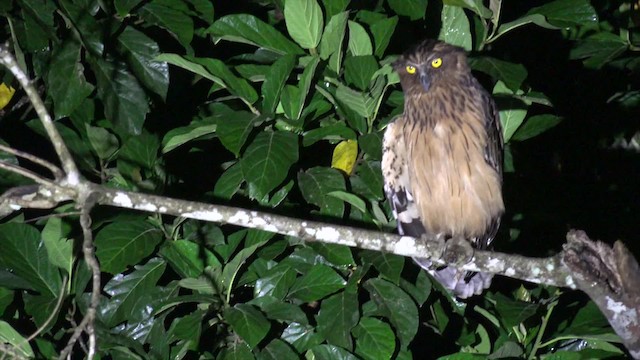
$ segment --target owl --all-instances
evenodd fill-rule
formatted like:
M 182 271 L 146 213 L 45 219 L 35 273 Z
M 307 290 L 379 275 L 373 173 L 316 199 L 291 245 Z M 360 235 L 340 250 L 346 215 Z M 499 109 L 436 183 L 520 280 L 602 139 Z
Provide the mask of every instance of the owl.
M 404 113 L 387 126 L 384 136 L 382 166 L 385 193 L 396 217 L 399 234 L 425 239 L 424 235 L 436 236 L 447 241 L 462 239 L 469 242 L 473 248 L 486 249 L 495 237 L 504 209 L 502 190 L 503 141 L 498 110 L 492 98 L 471 73 L 465 50 L 440 41 L 425 40 L 403 54 L 393 65 L 399 76 L 404 95 Z M 492 274 L 460 271 L 450 266 L 437 266 L 427 259 L 413 258 L 416 262 L 457 297 L 462 299 L 479 294 L 491 284 Z

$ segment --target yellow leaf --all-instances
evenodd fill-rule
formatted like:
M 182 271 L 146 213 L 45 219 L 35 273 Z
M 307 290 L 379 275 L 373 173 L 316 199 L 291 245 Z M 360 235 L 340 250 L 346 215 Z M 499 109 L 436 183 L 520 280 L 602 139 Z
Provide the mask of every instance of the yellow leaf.
M 3 109 L 11 100 L 15 92 L 15 91 L 16 90 L 11 87 L 7 87 L 4 83 L 0 83 L 0 109 Z
M 335 148 L 333 152 L 332 161 L 331 167 L 341 170 L 350 175 L 355 164 L 358 153 L 358 146 L 357 141 L 353 140 L 347 140 L 339 143 Z

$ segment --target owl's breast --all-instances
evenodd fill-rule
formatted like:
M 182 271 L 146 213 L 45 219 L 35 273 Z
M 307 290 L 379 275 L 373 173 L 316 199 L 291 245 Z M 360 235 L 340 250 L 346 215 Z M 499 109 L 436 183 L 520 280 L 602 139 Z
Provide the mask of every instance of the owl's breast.
M 426 122 L 430 125 L 418 128 L 410 126 L 404 128 L 410 132 L 404 134 L 411 140 L 408 144 L 409 173 L 412 190 L 425 229 L 432 233 L 442 233 L 453 236 L 460 235 L 470 238 L 480 237 L 484 235 L 493 220 L 503 212 L 504 208 L 501 190 L 501 179 L 496 170 L 485 161 L 484 151 L 487 141 L 487 135 L 480 119 L 475 118 L 468 112 L 462 112 L 459 118 L 444 117 Z

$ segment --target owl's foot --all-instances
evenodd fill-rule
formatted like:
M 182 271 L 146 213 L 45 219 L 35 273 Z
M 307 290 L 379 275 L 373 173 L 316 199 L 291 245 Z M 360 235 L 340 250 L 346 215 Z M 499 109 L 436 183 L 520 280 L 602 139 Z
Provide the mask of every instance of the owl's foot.
M 447 245 L 445 239 L 447 238 L 443 235 L 437 235 L 435 241 L 432 236 L 429 236 L 424 234 L 419 237 L 421 242 L 428 245 L 428 248 L 433 255 L 428 258 L 423 258 L 413 257 L 413 260 L 425 270 L 431 269 L 433 265 L 432 259 L 443 259 Z
M 461 265 L 469 263 L 472 259 L 474 255 L 474 250 L 470 242 L 466 240 L 462 237 L 453 237 L 447 241 L 445 247 L 444 252 L 442 257 L 447 263 L 452 264 Z

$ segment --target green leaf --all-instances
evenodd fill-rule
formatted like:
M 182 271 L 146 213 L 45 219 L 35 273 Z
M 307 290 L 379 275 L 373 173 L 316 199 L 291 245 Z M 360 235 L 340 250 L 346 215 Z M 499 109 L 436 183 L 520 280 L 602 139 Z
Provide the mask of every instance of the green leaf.
M 363 317 L 357 326 L 352 331 L 356 339 L 356 345 L 355 352 L 364 359 L 384 359 L 391 358 L 395 350 L 395 336 L 389 325 L 376 318 L 370 317 Z
M 527 119 L 522 126 L 517 129 L 512 138 L 512 140 L 519 141 L 523 141 L 534 137 L 546 131 L 560 123 L 562 120 L 562 118 L 558 116 L 550 114 L 542 114 L 533 116 Z
M 508 109 L 499 111 L 502 128 L 504 142 L 507 143 L 522 123 L 527 113 L 527 109 L 521 109 L 516 108 L 512 109 Z
M 168 242 L 166 246 L 162 248 L 159 254 L 168 261 L 172 268 L 183 278 L 195 278 L 201 275 L 207 266 L 217 267 L 222 266 L 213 253 L 202 246 L 190 241 L 184 240 L 177 240 Z
M 449 6 L 455 6 L 469 9 L 481 17 L 486 19 L 492 17 L 492 11 L 483 5 L 483 0 L 444 0 L 443 3 Z
M 559 27 L 552 25 L 546 21 L 546 18 L 541 14 L 530 14 L 510 22 L 501 24 L 496 32 L 495 38 L 526 24 L 533 23 L 541 27 L 548 29 L 559 29 Z
M 86 133 L 92 148 L 100 159 L 105 160 L 109 159 L 119 150 L 119 143 L 117 137 L 106 129 L 101 127 L 95 127 L 88 124 L 85 124 Z
M 128 267 L 137 263 L 151 254 L 162 239 L 162 234 L 155 226 L 143 221 L 119 221 L 110 224 L 101 229 L 95 237 L 96 255 L 99 259 L 102 271 L 115 274 L 125 271 Z
M 238 304 L 224 312 L 224 318 L 232 328 L 251 348 L 255 348 L 258 344 L 267 334 L 271 326 L 269 322 L 260 311 L 257 310 L 254 306 L 246 304 Z
M 216 123 L 211 122 L 210 119 L 204 119 L 200 120 L 194 120 L 187 126 L 175 128 L 167 132 L 163 138 L 162 143 L 162 153 L 165 154 L 184 144 L 209 134 L 214 133 L 217 127 Z
M 347 7 L 350 2 L 350 0 L 322 0 L 323 2 L 323 6 L 324 6 L 327 18 L 330 18 L 335 15 L 346 10 Z
M 164 53 L 157 56 L 154 60 L 161 62 L 167 62 L 170 64 L 177 66 L 201 76 L 212 81 L 217 84 L 223 87 L 226 87 L 222 79 L 213 75 L 202 65 L 193 61 L 187 59 L 181 55 L 175 54 Z
M 356 176 L 351 176 L 350 180 L 352 184 L 353 191 L 369 199 L 376 200 L 384 200 L 383 189 L 383 181 L 380 161 L 365 160 L 359 164 L 356 170 Z
M 255 282 L 255 289 L 254 287 L 255 298 L 259 298 L 265 296 L 270 296 L 280 300 L 284 299 L 288 292 L 290 287 L 294 284 L 296 277 L 296 272 L 288 266 L 277 266 L 267 271 L 267 273 Z
M 501 103 L 499 114 L 502 127 L 503 137 L 505 143 L 508 143 L 511 138 L 516 131 L 522 124 L 527 114 L 527 110 L 520 101 L 513 98 L 508 98 Z M 493 90 L 493 94 L 512 94 L 512 91 L 508 89 L 502 81 L 498 81 Z
M 419 271 L 415 279 L 410 282 L 400 277 L 400 284 L 403 290 L 407 292 L 414 300 L 418 305 L 418 306 L 422 306 L 427 300 L 432 290 L 432 281 L 425 271 Z
M 33 358 L 34 356 L 33 350 L 26 339 L 18 332 L 8 323 L 0 319 L 0 342 L 4 344 L 9 344 L 11 349 L 17 352 L 16 356 L 17 355 L 26 358 Z
M 324 61 L 334 54 L 338 54 L 338 62 L 336 67 L 330 65 L 331 69 L 338 73 L 340 68 L 339 63 L 341 56 L 342 43 L 344 38 L 348 17 L 348 12 L 340 12 L 333 16 L 326 25 L 323 36 L 320 43 L 320 56 Z
M 386 49 L 395 30 L 398 20 L 398 16 L 393 16 L 393 17 L 384 19 L 371 24 L 370 29 L 374 39 L 374 55 L 379 58 L 383 56 Z
M 606 318 L 598 308 L 596 304 L 591 301 L 576 309 L 576 305 L 563 309 L 558 309 L 555 311 L 565 310 L 568 317 L 571 319 L 566 326 L 562 328 L 553 335 L 557 338 L 577 338 L 594 337 L 598 335 L 608 335 L 612 332 Z
M 127 25 L 117 39 L 119 49 L 126 54 L 126 59 L 134 73 L 143 85 L 158 95 L 164 100 L 168 91 L 169 79 L 169 71 L 167 63 L 154 60 L 160 54 L 158 44 L 153 40 L 142 33 Z
M 262 238 L 261 242 L 256 242 L 250 245 L 248 240 L 245 245 L 232 259 L 228 261 L 223 270 L 222 275 L 223 286 L 229 288 L 233 286 L 235 278 L 239 270 L 244 264 L 247 259 L 255 253 L 257 249 L 264 245 L 270 238 Z M 240 235 L 237 239 L 242 239 L 241 235 L 245 232 L 243 229 L 242 231 L 234 233 Z
M 205 20 L 209 24 L 214 23 L 214 8 L 213 3 L 207 0 L 188 0 L 188 2 L 192 4 L 193 8 L 197 13 L 199 18 Z
M 237 156 L 239 156 L 242 148 L 255 125 L 258 116 L 247 111 L 230 111 L 225 112 L 225 116 L 218 121 L 216 132 L 222 144 Z
M 207 77 L 226 89 L 231 93 L 252 104 L 259 98 L 254 88 L 245 80 L 234 75 L 224 62 L 217 59 L 209 58 L 203 58 L 187 57 L 184 59 L 201 65 L 214 77 Z
M 189 49 L 191 41 L 193 37 L 194 25 L 193 20 L 187 15 L 190 11 L 185 3 L 171 0 L 152 0 L 144 5 L 139 11 L 140 16 L 145 20 L 150 23 L 166 29 L 176 37 L 185 48 Z
M 172 339 L 176 339 L 185 340 L 198 345 L 202 330 L 201 324 L 205 314 L 204 310 L 195 310 L 189 314 L 179 318 L 176 318 L 172 323 L 167 335 Z
M 417 307 L 409 295 L 400 288 L 390 282 L 380 279 L 371 279 L 365 282 L 364 286 L 370 293 L 371 297 L 378 307 L 378 312 L 387 318 L 395 328 L 402 345 L 407 346 L 413 339 L 417 332 L 419 319 Z
M 334 345 L 323 344 L 314 346 L 309 352 L 313 359 L 318 360 L 357 360 L 358 358 L 354 355 L 350 353 L 346 350 Z
M 300 359 L 300 355 L 293 351 L 290 346 L 283 341 L 279 339 L 273 339 L 260 353 L 260 360 L 296 360 Z
M 296 135 L 292 133 L 281 131 L 272 132 L 266 131 L 257 135 L 255 139 L 251 142 L 244 153 L 240 163 L 242 167 L 242 171 L 245 179 L 253 191 L 253 198 L 262 198 L 273 190 L 285 180 L 290 166 L 298 160 L 298 140 Z
M 245 14 L 231 14 L 223 17 L 217 20 L 207 31 L 216 36 L 226 40 L 251 44 L 257 46 L 265 48 L 281 54 L 303 54 L 302 49 L 292 42 L 270 25 L 251 15 Z
M 32 319 L 35 325 L 42 328 L 44 332 L 50 331 L 49 330 L 57 320 L 59 316 L 59 309 L 55 309 L 58 302 L 58 298 L 47 295 L 33 295 L 26 293 L 23 294 L 24 308 L 27 313 Z M 53 316 L 51 320 L 46 324 L 51 316 Z
M 399 284 L 401 273 L 404 267 L 405 259 L 404 257 L 379 251 L 371 251 L 363 250 L 358 254 L 367 262 L 373 264 L 376 269 L 386 278 L 395 284 Z
M 332 269 L 325 265 L 318 264 L 311 268 L 311 270 L 303 276 L 297 280 L 290 290 L 289 297 L 297 299 L 304 302 L 309 302 L 318 300 L 344 287 L 347 282 Z
M 135 77 L 128 71 L 128 67 L 121 62 L 111 61 L 100 59 L 94 59 L 90 64 L 96 76 L 98 86 L 97 91 L 98 95 L 103 102 L 105 114 L 108 120 L 112 121 L 119 134 L 126 135 L 140 135 L 146 114 L 149 110 L 148 98 Z
M 119 275 L 112 278 L 104 287 L 104 291 L 111 296 L 107 307 L 109 314 L 106 320 L 107 326 L 111 327 L 126 321 L 133 321 L 139 319 L 145 308 L 149 306 L 146 302 L 139 301 L 145 296 L 149 296 L 160 278 L 164 272 L 167 264 L 160 258 L 153 258 L 143 265 L 136 265 L 134 271 L 126 275 Z
M 470 64 L 473 69 L 485 73 L 495 79 L 504 82 L 511 91 L 515 93 L 520 87 L 527 76 L 527 70 L 523 65 L 512 63 L 489 57 L 479 57 L 470 59 Z
M 152 135 L 145 132 L 136 137 L 129 138 L 123 145 L 118 154 L 119 166 L 121 162 L 125 162 L 134 166 L 149 169 L 153 168 L 157 160 L 158 156 L 157 154 L 159 146 L 159 142 L 155 135 Z
M 10 223 L 0 224 L 0 245 L 3 249 L 0 252 L 0 268 L 4 268 L 28 282 L 30 286 L 38 291 L 42 294 L 54 297 L 58 296 L 61 284 L 61 277 L 58 268 L 49 261 L 49 256 L 41 238 L 40 232 L 33 227 L 29 225 L 12 222 Z
M 427 0 L 413 0 L 409 1 L 403 0 L 388 0 L 389 5 L 393 11 L 400 15 L 407 16 L 412 20 L 416 20 L 424 17 L 426 10 L 428 2 Z
M 55 3 L 51 1 L 45 1 L 24 0 L 20 2 L 22 6 L 20 16 L 23 21 L 16 21 L 17 29 L 14 33 L 19 40 L 20 45 L 28 52 L 32 52 L 44 50 L 48 45 L 48 41 L 55 38 L 54 22 L 53 15 L 57 9 Z
M 443 5 L 441 16 L 442 25 L 438 39 L 453 45 L 461 47 L 468 51 L 472 50 L 472 41 L 469 21 L 464 11 L 461 7 L 448 5 Z
M 349 247 L 341 245 L 324 243 L 320 242 L 313 242 L 308 244 L 308 245 L 329 262 L 334 265 L 339 266 L 350 266 L 356 263 L 353 258 L 351 249 Z
M 296 350 L 301 353 L 306 351 L 325 340 L 315 332 L 315 328 L 311 325 L 294 322 L 288 325 L 282 332 L 280 338 L 295 347 Z
M 350 291 L 346 290 L 338 293 L 322 301 L 319 313 L 316 318 L 317 324 L 317 331 L 326 339 L 328 343 L 348 349 L 352 349 L 351 329 L 358 323 L 360 317 L 358 299 L 356 291 Z
M 303 134 L 303 146 L 308 146 L 312 145 L 318 141 L 323 140 L 335 141 L 346 140 L 355 140 L 357 137 L 355 133 L 352 129 L 348 127 L 342 122 L 310 130 L 304 133 Z
M 133 8 L 139 5 L 144 0 L 114 0 L 114 6 L 119 16 L 123 18 L 127 16 Z
M 320 59 L 314 56 L 308 64 L 306 65 L 302 75 L 301 75 L 298 87 L 293 92 L 293 87 L 289 86 L 285 87 L 285 90 L 291 91 L 283 95 L 282 98 L 283 107 L 288 117 L 292 120 L 298 120 L 302 112 L 306 98 L 312 83 L 316 68 L 319 63 Z
M 252 82 L 262 82 L 270 71 L 270 65 L 245 64 L 241 64 L 234 67 L 235 70 L 244 78 Z
M 584 62 L 587 67 L 595 68 L 597 69 L 611 61 L 626 51 L 628 47 L 627 42 L 617 35 L 607 32 L 599 32 L 580 41 L 570 52 L 569 57 L 572 59 L 587 59 Z
M 0 286 L 0 315 L 2 315 L 8 306 L 13 302 L 14 298 L 14 291 L 8 289 Z
M 247 344 L 243 342 L 233 342 L 226 348 L 221 351 L 219 358 L 222 360 L 255 360 L 255 358 L 251 351 L 251 350 Z
M 335 191 L 331 191 L 326 195 L 340 199 L 349 204 L 363 213 L 367 214 L 366 204 L 358 195 L 347 192 L 340 190 Z
M 213 194 L 217 197 L 228 200 L 237 192 L 244 180 L 241 164 L 236 163 L 231 166 L 225 170 L 216 183 L 214 189 Z
M 322 34 L 323 22 L 323 18 L 322 11 L 316 0 L 287 0 L 284 9 L 284 16 L 287 29 L 292 39 L 298 43 L 303 49 L 315 49 L 319 43 Z
M 295 56 L 289 55 L 285 55 L 276 61 L 271 67 L 265 78 L 261 91 L 263 98 L 262 111 L 269 114 L 274 112 L 279 101 L 281 92 L 288 78 L 296 63 L 295 60 Z
M 558 27 L 567 27 L 592 24 L 598 21 L 598 17 L 595 10 L 588 0 L 556 0 L 530 10 L 529 10 L 526 15 L 540 14 L 544 16 L 549 23 Z
M 371 41 L 364 27 L 356 22 L 350 20 L 348 21 L 349 33 L 349 37 L 348 46 L 349 50 L 353 56 L 372 55 L 373 51 Z
M 338 190 L 346 190 L 344 176 L 338 170 L 326 167 L 315 167 L 303 172 L 298 173 L 298 184 L 303 196 L 308 203 L 318 206 L 320 209 L 320 214 L 341 218 L 344 212 L 344 202 L 334 197 L 328 195 L 331 191 Z
M 45 247 L 46 247 L 49 260 L 52 264 L 64 270 L 70 275 L 73 264 L 73 242 L 63 236 L 61 228 L 63 223 L 59 217 L 52 217 L 47 220 L 47 222 L 41 234 Z
M 94 86 L 87 82 L 84 75 L 84 67 L 80 61 L 80 45 L 74 41 L 66 41 L 62 46 L 58 47 L 53 56 L 47 78 L 48 92 L 54 102 L 55 118 L 58 119 L 68 116 L 93 92 Z
M 511 328 L 519 325 L 537 313 L 540 306 L 541 305 L 532 303 L 514 300 L 510 299 L 505 296 L 497 293 L 495 297 L 496 305 L 496 311 L 498 312 L 500 321 L 505 328 Z
M 350 56 L 345 59 L 344 68 L 345 66 L 344 73 L 345 79 L 348 84 L 352 84 L 361 90 L 367 89 L 371 81 L 373 75 L 378 69 L 378 64 L 375 58 L 371 55 L 367 55 L 365 56 Z
M 278 299 L 268 296 L 262 296 L 256 297 L 251 301 L 251 304 L 257 305 L 266 315 L 269 319 L 289 323 L 295 322 L 306 325 L 308 324 L 307 316 L 298 305 L 295 305 L 288 302 L 278 300 Z
M 346 86 L 339 84 L 336 91 L 336 95 L 337 99 L 359 115 L 369 119 L 372 116 L 375 109 L 375 100 L 366 93 L 358 92 Z

